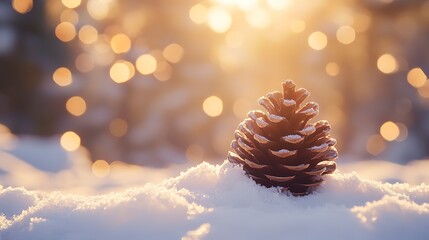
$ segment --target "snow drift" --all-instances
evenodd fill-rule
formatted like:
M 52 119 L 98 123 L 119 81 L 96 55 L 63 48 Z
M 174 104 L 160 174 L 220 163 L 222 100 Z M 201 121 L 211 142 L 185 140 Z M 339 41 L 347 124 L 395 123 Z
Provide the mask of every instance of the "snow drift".
M 131 188 L 102 195 L 86 196 L 57 192 L 32 191 L 16 187 L 0 188 L 0 240 L 41 239 L 65 239 L 70 240 L 95 239 L 260 239 L 429 239 L 429 186 L 424 184 L 417 186 L 384 183 L 362 179 L 355 173 L 345 174 L 338 172 L 325 178 L 326 180 L 316 193 L 303 197 L 295 197 L 280 193 L 274 188 L 269 189 L 257 185 L 250 179 L 246 177 L 241 169 L 226 162 L 221 165 L 213 165 L 203 163 L 184 172 L 177 177 L 167 179 L 157 184 L 149 183 L 137 188 Z

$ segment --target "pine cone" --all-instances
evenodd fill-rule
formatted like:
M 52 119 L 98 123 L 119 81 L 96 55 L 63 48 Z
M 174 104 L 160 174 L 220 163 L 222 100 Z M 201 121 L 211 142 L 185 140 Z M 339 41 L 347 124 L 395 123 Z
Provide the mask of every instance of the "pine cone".
M 319 121 L 314 124 L 308 124 L 309 120 L 318 114 L 318 104 L 313 102 L 306 103 L 301 109 L 300 105 L 310 93 L 302 88 L 295 90 L 295 84 L 290 79 L 282 83 L 283 93 L 277 91 L 269 93 L 257 102 L 268 110 L 268 114 L 261 111 L 252 111 L 248 113 L 249 118 L 240 123 L 235 133 L 235 140 L 230 144 L 234 151 L 227 154 L 229 161 L 243 166 L 244 171 L 257 183 L 267 187 L 279 187 L 283 191 L 289 191 L 296 196 L 310 194 L 323 180 L 322 175 L 331 174 L 336 168 L 335 160 L 338 154 L 335 146 L 336 140 L 328 136 L 331 128 L 327 121 Z

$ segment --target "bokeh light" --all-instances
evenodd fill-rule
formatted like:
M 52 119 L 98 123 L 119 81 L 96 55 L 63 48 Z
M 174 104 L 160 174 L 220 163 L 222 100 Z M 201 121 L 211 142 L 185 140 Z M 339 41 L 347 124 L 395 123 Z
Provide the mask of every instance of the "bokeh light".
M 172 63 L 178 63 L 182 58 L 184 54 L 184 49 L 179 45 L 175 43 L 173 43 L 164 48 L 163 53 L 163 57 L 164 55 L 165 59 Z
M 111 121 L 109 125 L 109 130 L 112 135 L 116 137 L 122 137 L 127 134 L 128 130 L 128 124 L 124 119 L 116 118 Z
M 196 4 L 190 9 L 189 13 L 189 17 L 194 23 L 201 24 L 205 23 L 207 21 L 208 9 L 204 5 L 200 4 Z
M 354 28 L 353 28 L 350 26 L 342 26 L 337 30 L 336 34 L 337 40 L 343 44 L 349 44 L 355 41 L 356 36 Z
M 80 41 L 86 44 L 91 44 L 97 41 L 98 37 L 98 32 L 96 28 L 90 25 L 85 25 L 80 28 L 78 36 L 79 36 Z
M 321 50 L 325 48 L 327 46 L 328 40 L 327 36 L 323 33 L 319 31 L 317 31 L 312 33 L 311 33 L 308 38 L 308 43 L 311 48 L 315 50 Z
M 104 177 L 108 175 L 110 171 L 110 167 L 109 163 L 108 163 L 104 160 L 96 160 L 92 165 L 92 171 L 95 176 L 100 178 Z
M 134 76 L 135 72 L 134 65 L 127 61 L 119 60 L 112 65 L 110 69 L 110 76 L 113 81 L 117 83 L 122 83 L 126 82 L 132 78 Z
M 139 72 L 144 75 L 148 75 L 154 73 L 157 68 L 157 60 L 152 55 L 148 54 L 144 54 L 137 58 L 136 63 L 136 67 Z
M 59 67 L 61 68 L 56 69 L 53 74 L 53 81 L 58 85 L 62 87 L 70 85 L 72 82 L 72 75 L 71 71 L 67 68 L 63 67 Z
M 75 10 L 71 9 L 66 9 L 61 13 L 60 17 L 60 21 L 63 22 L 69 22 L 75 25 L 79 22 L 79 16 L 77 12 Z
M 129 37 L 127 35 L 123 34 L 117 34 L 113 36 L 111 40 L 111 46 L 113 51 L 118 54 L 120 53 L 124 53 L 129 51 L 131 47 L 131 41 Z
M 84 99 L 82 97 L 78 96 L 74 96 L 70 98 L 69 98 L 66 103 L 66 108 L 69 113 L 75 116 L 80 116 L 84 114 L 86 110 L 86 103 Z
M 426 75 L 421 68 L 414 68 L 410 70 L 407 75 L 407 80 L 409 84 L 416 88 L 418 88 L 424 86 L 427 80 L 427 76 Z
M 376 156 L 383 152 L 386 148 L 386 145 L 385 140 L 382 136 L 378 134 L 374 134 L 368 138 L 366 146 L 367 152 L 371 154 L 372 155 Z
M 380 56 L 377 61 L 377 66 L 380 71 L 386 74 L 390 74 L 396 72 L 398 68 L 398 64 L 397 61 L 393 55 L 389 54 L 384 54 Z
M 340 69 L 339 65 L 335 62 L 330 62 L 326 65 L 325 69 L 327 74 L 334 77 L 335 76 L 336 76 L 340 73 Z
M 33 6 L 33 0 L 13 0 L 12 2 L 12 6 L 15 11 L 22 14 L 28 13 L 32 8 Z
M 206 98 L 203 103 L 203 109 L 206 114 L 211 117 L 215 117 L 220 115 L 222 113 L 223 109 L 223 103 L 221 99 L 219 97 L 215 96 L 211 96 L 207 98 Z
M 211 29 L 215 32 L 219 33 L 223 33 L 227 31 L 231 26 L 232 22 L 232 18 L 229 12 L 225 9 L 221 7 L 217 6 L 212 6 L 208 11 L 208 23 Z
M 78 7 L 81 3 L 81 0 L 61 0 L 62 3 L 65 7 L 70 8 L 74 8 Z
M 68 22 L 61 22 L 60 25 L 59 23 L 55 29 L 55 34 L 59 40 L 63 41 L 64 42 L 68 42 L 74 39 L 76 35 L 76 31 L 75 27 L 72 23 Z
M 383 138 L 388 141 L 393 141 L 398 138 L 400 134 L 400 130 L 398 126 L 398 125 L 391 121 L 386 121 L 388 122 L 383 123 L 381 127 L 380 128 L 380 133 Z
M 78 149 L 80 147 L 81 141 L 80 137 L 75 132 L 71 131 L 66 131 L 61 137 L 60 141 L 61 145 L 65 150 L 70 151 L 74 151 Z
M 305 21 L 297 19 L 292 21 L 291 21 L 289 25 L 290 28 L 292 32 L 297 33 L 303 32 L 305 29 L 306 25 Z
M 92 55 L 87 53 L 82 53 L 77 56 L 75 60 L 75 65 L 77 69 L 78 70 L 83 73 L 86 73 L 92 70 L 95 66 L 94 59 Z

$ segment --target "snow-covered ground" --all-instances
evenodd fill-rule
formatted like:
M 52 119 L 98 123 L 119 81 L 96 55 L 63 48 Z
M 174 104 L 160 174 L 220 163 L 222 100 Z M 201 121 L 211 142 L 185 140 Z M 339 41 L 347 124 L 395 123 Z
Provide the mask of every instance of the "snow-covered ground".
M 429 166 L 429 161 L 417 161 L 405 166 L 379 161 L 368 161 L 356 163 L 340 164 L 339 171 L 328 177 L 316 193 L 303 197 L 295 197 L 280 193 L 275 189 L 268 189 L 257 185 L 243 174 L 242 170 L 227 162 L 217 165 L 203 163 L 177 174 L 175 170 L 157 170 L 125 165 L 111 165 L 109 174 L 102 178 L 93 176 L 90 163 L 83 149 L 70 153 L 61 150 L 57 139 L 42 139 L 0 134 L 0 204 L 0 240 L 41 239 L 155 239 L 429 239 L 429 174 L 425 173 Z M 385 182 L 401 181 L 405 183 L 393 184 Z M 359 173 L 351 173 L 354 169 Z

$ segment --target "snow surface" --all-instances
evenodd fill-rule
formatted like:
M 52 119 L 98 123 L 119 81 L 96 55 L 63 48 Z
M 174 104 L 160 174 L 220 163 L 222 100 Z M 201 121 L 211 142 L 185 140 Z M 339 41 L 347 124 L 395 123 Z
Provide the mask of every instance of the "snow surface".
M 56 192 L 29 191 L 24 188 L 14 187 L 0 189 L 0 240 L 39 239 L 174 239 L 418 239 L 429 239 L 429 185 L 412 186 L 407 184 L 392 184 L 362 179 L 355 173 L 345 174 L 338 172 L 328 177 L 317 193 L 303 197 L 295 197 L 280 193 L 273 188 L 269 189 L 256 185 L 252 180 L 245 176 L 240 168 L 226 162 L 221 165 L 213 165 L 203 163 L 182 173 L 177 177 L 167 179 L 157 184 L 148 183 L 140 187 L 130 188 L 102 195 L 87 196 Z
M 178 177 L 177 169 L 163 170 L 120 164 L 111 164 L 109 174 L 101 179 L 91 173 L 91 165 L 86 151 L 82 148 L 74 152 L 67 152 L 61 149 L 58 138 L 43 139 L 31 137 L 20 137 L 0 132 L 0 240 L 41 239 L 45 240 L 116 239 L 307 239 L 429 239 L 429 160 L 423 160 L 401 165 L 384 161 L 366 161 L 343 163 L 343 159 L 338 159 L 338 171 L 327 177 L 316 193 L 303 197 L 295 197 L 280 193 L 274 188 L 269 189 L 257 185 L 243 173 L 241 169 L 226 162 L 220 165 L 203 163 L 185 170 Z M 391 184 L 387 182 L 407 182 L 399 184 Z

